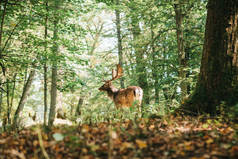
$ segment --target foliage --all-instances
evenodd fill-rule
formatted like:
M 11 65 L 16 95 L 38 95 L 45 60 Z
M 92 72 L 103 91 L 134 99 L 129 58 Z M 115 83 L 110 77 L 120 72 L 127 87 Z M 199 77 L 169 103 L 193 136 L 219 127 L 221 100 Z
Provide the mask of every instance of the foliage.
M 178 61 L 174 11 L 173 6 L 176 1 L 156 1 L 152 0 L 140 1 L 126 1 L 122 0 L 118 6 L 114 1 L 79 1 L 64 1 L 58 11 L 60 18 L 59 36 L 57 42 L 59 46 L 59 56 L 55 57 L 52 53 L 53 39 L 53 11 L 51 0 L 48 5 L 48 12 L 44 0 L 27 2 L 23 1 L 16 2 L 18 5 L 8 4 L 14 8 L 7 7 L 7 13 L 5 18 L 3 40 L 5 42 L 15 27 L 14 31 L 6 46 L 5 51 L 8 56 L 3 56 L 0 60 L 7 69 L 6 76 L 1 77 L 1 85 L 3 97 L 1 102 L 1 119 L 4 119 L 9 106 L 7 103 L 8 97 L 13 99 L 11 113 L 11 118 L 17 106 L 25 79 L 27 79 L 30 69 L 37 69 L 37 74 L 29 97 L 26 104 L 27 109 L 33 108 L 37 115 L 38 120 L 42 120 L 43 102 L 43 69 L 45 62 L 49 65 L 56 59 L 59 61 L 58 66 L 58 84 L 59 104 L 67 114 L 67 118 L 74 119 L 79 117 L 73 117 L 80 97 L 85 99 L 81 108 L 83 119 L 91 118 L 99 122 L 103 116 L 102 112 L 110 107 L 111 111 L 118 112 L 113 109 L 112 103 L 106 98 L 105 94 L 99 92 L 98 87 L 103 84 L 101 80 L 110 78 L 111 74 L 111 70 L 117 63 L 117 48 L 115 18 L 114 11 L 119 7 L 121 14 L 121 27 L 124 65 L 124 77 L 126 86 L 133 85 L 139 85 L 138 77 L 142 73 L 137 71 L 138 64 L 145 68 L 148 87 L 149 101 L 144 110 L 148 116 L 151 114 L 165 114 L 177 108 L 181 104 L 179 84 L 183 81 L 188 81 L 192 91 L 194 87 L 200 64 L 200 60 L 203 41 L 205 17 L 205 1 L 185 1 L 183 6 L 185 11 L 189 8 L 189 14 L 186 14 L 183 24 L 184 28 L 185 46 L 190 55 L 188 68 L 185 69 L 190 73 L 186 79 L 178 78 L 178 71 L 179 65 Z M 132 27 L 134 22 L 138 23 L 141 33 L 137 39 L 133 39 Z M 142 51 L 144 60 L 142 64 L 137 63 L 135 50 L 139 47 Z M 48 34 L 47 39 L 44 39 L 45 16 L 48 16 Z M 9 95 L 6 94 L 7 86 L 7 79 L 9 84 Z M 14 81 L 16 81 L 15 93 L 12 92 Z M 113 83 L 119 88 L 118 80 Z M 23 113 L 26 118 L 28 113 Z M 158 89 L 158 95 L 154 94 Z M 51 80 L 48 72 L 49 81 Z M 16 74 L 16 80 L 13 79 Z

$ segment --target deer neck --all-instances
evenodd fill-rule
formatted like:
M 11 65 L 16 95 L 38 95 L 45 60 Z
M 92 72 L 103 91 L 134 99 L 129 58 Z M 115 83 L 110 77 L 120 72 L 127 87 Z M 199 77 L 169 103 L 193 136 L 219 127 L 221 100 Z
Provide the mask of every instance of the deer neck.
M 107 92 L 108 97 L 112 99 L 113 101 L 114 96 L 118 91 L 118 89 L 116 87 L 112 86 L 111 86 L 106 90 Z

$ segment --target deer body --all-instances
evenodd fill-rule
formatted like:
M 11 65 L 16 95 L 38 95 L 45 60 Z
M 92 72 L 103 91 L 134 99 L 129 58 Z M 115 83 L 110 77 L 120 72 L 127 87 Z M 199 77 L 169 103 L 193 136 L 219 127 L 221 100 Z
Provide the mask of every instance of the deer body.
M 140 87 L 136 86 L 129 86 L 128 88 L 124 89 L 118 89 L 113 86 L 111 82 L 113 80 L 120 78 L 122 75 L 122 69 L 119 64 L 117 67 L 117 73 L 114 77 L 114 75 L 111 76 L 113 76 L 111 80 L 105 81 L 105 84 L 99 88 L 100 91 L 104 91 L 107 92 L 108 97 L 110 97 L 113 101 L 116 107 L 116 108 L 129 107 L 130 107 L 135 103 L 140 106 L 142 102 L 143 95 L 143 91 Z M 113 72 L 112 74 L 114 74 Z

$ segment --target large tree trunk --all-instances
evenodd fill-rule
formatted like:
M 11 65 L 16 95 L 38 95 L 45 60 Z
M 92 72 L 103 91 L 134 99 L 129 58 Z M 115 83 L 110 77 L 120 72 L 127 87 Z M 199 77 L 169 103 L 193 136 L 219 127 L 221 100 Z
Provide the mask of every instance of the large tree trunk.
M 117 9 L 115 10 L 116 18 L 116 24 L 117 32 L 118 48 L 119 64 L 120 64 L 123 69 L 123 59 L 122 46 L 121 31 L 120 17 L 120 13 L 119 9 Z M 121 88 L 125 88 L 124 82 L 124 78 L 122 76 L 120 79 Z M 116 0 L 116 5 L 117 5 L 121 4 L 119 2 L 119 0 Z
M 202 59 L 199 78 L 195 92 L 188 102 L 184 106 L 185 108 L 190 110 L 196 113 L 204 112 L 212 114 L 218 113 L 216 107 L 220 105 L 222 102 L 226 102 L 226 105 L 234 104 L 237 100 L 238 94 L 237 95 L 238 77 L 237 79 L 238 71 L 238 17 L 238 0 L 209 0 L 208 5 L 208 9 L 206 25 L 205 39 Z
M 54 20 L 54 29 L 53 36 L 54 44 L 52 51 L 54 55 L 55 58 L 53 59 L 52 66 L 52 74 L 51 91 L 51 99 L 50 108 L 48 124 L 49 127 L 52 127 L 55 117 L 56 112 L 56 108 L 57 90 L 57 67 L 58 45 L 58 30 L 59 14 L 58 16 L 59 2 L 56 0 L 54 2 L 55 15 Z
M 13 124 L 14 128 L 18 127 L 18 121 L 19 115 L 22 111 L 26 102 L 27 98 L 29 94 L 31 85 L 32 85 L 33 79 L 35 75 L 35 70 L 32 70 L 30 73 L 26 83 L 24 86 L 21 98 L 18 105 L 16 112 L 15 112 Z

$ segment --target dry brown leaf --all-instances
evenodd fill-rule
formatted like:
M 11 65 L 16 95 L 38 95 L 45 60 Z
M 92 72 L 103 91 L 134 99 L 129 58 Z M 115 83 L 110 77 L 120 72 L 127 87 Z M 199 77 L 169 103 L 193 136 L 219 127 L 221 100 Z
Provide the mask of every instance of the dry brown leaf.
M 12 150 L 6 151 L 11 155 L 16 156 L 20 158 L 21 159 L 26 159 L 25 155 L 21 152 L 18 151 L 14 149 L 10 149 Z
M 133 144 L 128 142 L 123 142 L 121 146 L 120 147 L 120 151 L 124 151 L 124 150 L 129 148 L 133 148 Z
M 144 141 L 137 139 L 136 138 L 136 143 L 140 149 L 146 148 L 147 147 L 147 143 Z

